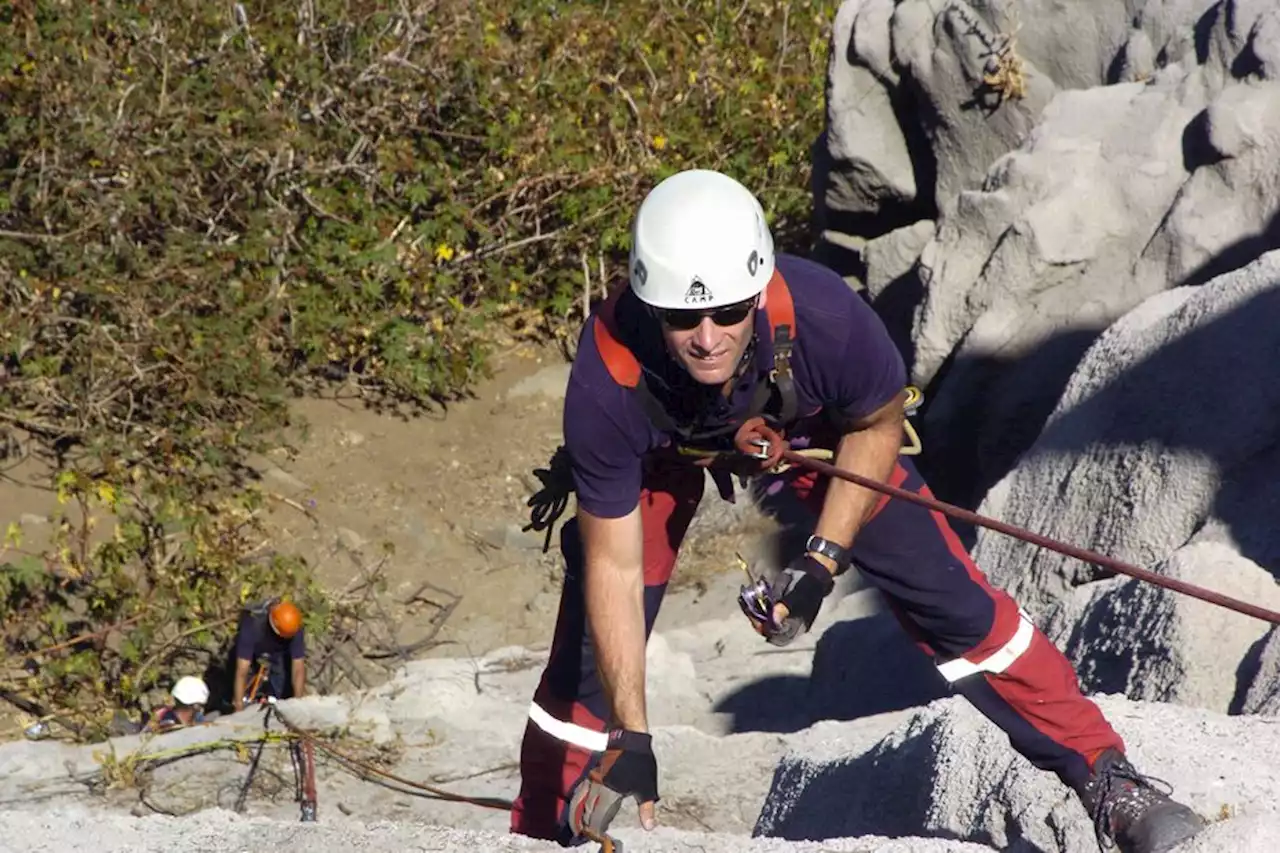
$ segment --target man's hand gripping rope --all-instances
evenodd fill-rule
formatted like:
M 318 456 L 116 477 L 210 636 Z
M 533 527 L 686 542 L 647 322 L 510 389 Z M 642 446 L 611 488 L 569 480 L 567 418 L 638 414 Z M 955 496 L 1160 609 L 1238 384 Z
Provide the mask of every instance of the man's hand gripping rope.
M 1075 546 L 957 507 L 934 498 L 871 479 L 820 460 L 820 453 L 791 450 L 784 438 L 758 417 L 743 424 L 735 437 L 735 445 L 740 452 L 763 461 L 764 470 L 779 472 L 783 463 L 794 464 L 831 477 L 837 477 L 894 498 L 904 500 L 970 524 L 985 527 L 1035 545 L 1168 589 L 1280 626 L 1280 613 L 1243 601 L 1082 548 Z M 770 588 L 761 586 L 744 589 L 740 603 L 748 610 L 746 598 Z M 789 582 L 778 604 L 785 604 L 786 595 L 792 595 L 800 585 L 798 579 Z M 811 602 L 812 595 L 811 591 L 800 596 L 806 603 Z M 763 633 L 771 628 L 767 623 L 756 628 Z M 752 613 L 748 613 L 754 624 L 760 621 Z M 794 562 L 784 575 L 795 567 Z
M 812 627 L 824 600 L 834 589 L 834 578 L 824 566 L 807 553 L 791 561 L 771 584 L 763 578 L 754 579 L 740 555 L 738 559 L 750 582 L 741 588 L 738 601 L 753 628 L 775 646 L 786 646 Z M 783 459 L 786 454 L 796 455 L 779 434 L 766 426 L 762 418 L 754 418 L 744 423 L 735 437 L 735 443 L 740 452 L 760 461 L 762 470 L 769 473 L 779 473 L 789 467 Z M 829 457 L 831 451 L 820 451 Z

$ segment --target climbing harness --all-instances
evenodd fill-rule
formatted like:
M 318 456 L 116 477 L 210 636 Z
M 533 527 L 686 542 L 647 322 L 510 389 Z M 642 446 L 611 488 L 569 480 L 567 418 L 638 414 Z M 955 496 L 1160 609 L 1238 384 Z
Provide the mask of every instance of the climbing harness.
M 649 388 L 644 369 L 639 360 L 623 341 L 615 313 L 617 305 L 628 291 L 621 287 L 607 299 L 593 318 L 591 332 L 594 343 L 613 380 L 634 392 L 651 423 L 659 430 L 677 436 L 673 449 L 675 456 L 692 458 L 697 465 L 709 468 L 723 498 L 731 500 L 733 490 L 726 471 L 716 465 L 726 458 L 737 455 L 730 443 L 742 422 L 751 417 L 759 417 L 779 426 L 794 420 L 798 406 L 790 362 L 796 327 L 794 305 L 790 292 L 781 274 L 776 269 L 767 287 L 767 301 L 764 309 L 771 333 L 773 360 L 767 381 L 758 384 L 747 414 L 737 421 L 702 431 L 678 424 Z M 542 553 L 549 550 L 553 525 L 567 509 L 569 497 L 574 491 L 571 461 L 565 447 L 561 446 L 554 453 L 548 467 L 534 470 L 543 487 L 525 503 L 531 510 L 530 522 L 522 530 L 547 531 Z M 748 361 L 755 357 L 754 345 L 743 358 Z
M 604 303 L 593 319 L 592 336 L 598 351 L 613 380 L 636 394 L 649 420 L 659 431 L 676 436 L 674 451 L 679 455 L 695 457 L 706 463 L 734 452 L 730 442 L 742 423 L 753 417 L 762 417 L 773 426 L 792 422 L 798 413 L 798 403 L 791 365 L 791 353 L 797 339 L 794 302 L 782 274 L 776 270 L 766 287 L 765 317 L 770 331 L 772 358 L 766 381 L 757 385 L 747 413 L 734 422 L 704 430 L 678 423 L 654 394 L 647 381 L 645 369 L 635 354 L 623 341 L 624 337 L 616 317 L 617 304 L 630 291 L 621 287 Z M 754 343 L 744 355 L 744 363 L 755 358 Z
M 765 381 L 758 384 L 746 413 L 728 424 L 701 431 L 678 424 L 649 387 L 642 363 L 625 343 L 616 316 L 617 303 L 627 294 L 626 287 L 614 292 L 594 316 L 591 329 L 592 338 L 612 380 L 636 394 L 644 412 L 656 429 L 676 437 L 671 451 L 674 456 L 694 460 L 694 464 L 708 468 L 723 498 L 732 501 L 733 489 L 728 475 L 737 473 L 741 481 L 743 474 L 733 466 L 734 459 L 741 462 L 745 457 L 730 443 L 746 422 L 759 418 L 777 430 L 794 421 L 798 413 L 798 400 L 792 374 L 791 355 L 798 338 L 794 302 L 789 288 L 780 272 L 776 269 L 766 288 L 765 316 L 770 332 L 773 359 Z M 553 525 L 567 509 L 568 499 L 575 489 L 570 458 L 565 447 L 558 446 L 547 467 L 533 470 L 543 487 L 525 502 L 531 510 L 530 521 L 522 530 L 547 531 L 542 553 L 549 551 Z M 923 448 L 913 424 L 903 419 L 908 442 L 901 452 L 905 455 L 918 455 Z M 907 386 L 904 406 L 907 418 L 915 414 L 924 396 L 916 386 Z M 754 343 L 743 356 L 746 363 L 755 357 Z M 748 459 L 763 458 L 754 453 L 746 453 Z
M 743 452 L 763 461 L 771 472 L 785 463 L 807 468 L 817 473 L 842 479 L 889 496 L 917 504 L 973 525 L 989 528 L 1037 546 L 1046 548 L 1104 568 L 1275 624 L 1280 624 L 1280 614 L 1177 579 L 1167 577 L 1086 549 L 1059 542 L 1050 538 L 952 505 L 935 499 L 842 469 L 817 458 L 818 454 L 809 455 L 792 450 L 782 435 L 758 418 L 744 424 L 736 436 L 735 444 Z

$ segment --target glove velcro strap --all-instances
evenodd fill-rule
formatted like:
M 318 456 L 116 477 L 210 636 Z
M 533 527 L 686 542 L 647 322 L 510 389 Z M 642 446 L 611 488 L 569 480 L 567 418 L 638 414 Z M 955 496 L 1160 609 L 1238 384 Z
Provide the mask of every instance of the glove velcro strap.
M 818 603 L 833 591 L 835 584 L 835 579 L 825 567 L 809 554 L 805 554 L 792 562 L 785 572 L 791 578 L 779 597 L 780 601 L 800 601 L 796 598 L 797 590 L 805 589 L 801 596 L 807 603 L 817 603 L 810 600 L 810 596 L 816 595 Z
M 608 734 L 607 750 L 619 750 L 652 753 L 652 736 L 648 733 L 629 730 L 619 728 L 611 730 Z

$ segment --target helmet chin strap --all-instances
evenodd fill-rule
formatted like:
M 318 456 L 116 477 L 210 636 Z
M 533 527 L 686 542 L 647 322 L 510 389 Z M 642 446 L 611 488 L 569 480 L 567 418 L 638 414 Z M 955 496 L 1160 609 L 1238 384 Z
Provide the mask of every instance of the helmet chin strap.
M 738 361 L 733 373 L 726 381 L 722 387 L 722 392 L 727 396 L 731 394 L 733 386 L 741 377 L 745 369 L 752 359 L 758 339 L 758 335 L 755 329 L 755 312 L 760 309 L 754 308 L 751 317 L 751 336 Z

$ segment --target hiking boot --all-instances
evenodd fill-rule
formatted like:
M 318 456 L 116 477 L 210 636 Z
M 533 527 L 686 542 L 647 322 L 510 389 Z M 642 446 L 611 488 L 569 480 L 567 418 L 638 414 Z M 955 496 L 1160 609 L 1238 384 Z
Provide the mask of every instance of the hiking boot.
M 1173 789 L 1166 782 L 1139 774 L 1121 752 L 1112 748 L 1103 753 L 1094 764 L 1090 778 L 1080 794 L 1082 802 L 1093 820 L 1099 845 L 1104 851 L 1114 844 L 1122 853 L 1164 853 L 1195 835 L 1206 826 L 1206 822 L 1190 808 L 1175 801 L 1169 795 Z M 1164 787 L 1164 791 L 1157 789 L 1156 783 Z

